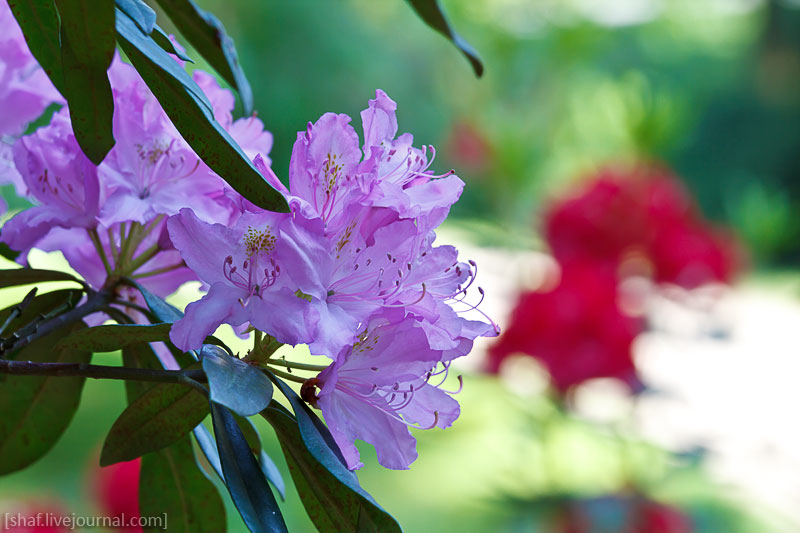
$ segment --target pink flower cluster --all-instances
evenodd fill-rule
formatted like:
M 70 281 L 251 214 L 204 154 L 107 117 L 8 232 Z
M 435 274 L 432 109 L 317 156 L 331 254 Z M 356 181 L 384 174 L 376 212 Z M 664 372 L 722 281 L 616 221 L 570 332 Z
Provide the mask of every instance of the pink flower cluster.
M 545 366 L 556 389 L 561 393 L 589 379 L 604 377 L 618 379 L 635 391 L 639 386 L 632 351 L 633 338 L 642 330 L 642 322 L 626 314 L 619 305 L 618 282 L 631 275 L 648 277 L 655 283 L 676 285 L 691 289 L 710 282 L 730 282 L 741 267 L 741 253 L 732 237 L 709 225 L 701 216 L 678 178 L 662 168 L 645 166 L 630 172 L 606 168 L 572 195 L 550 205 L 545 212 L 544 234 L 561 271 L 559 282 L 548 292 L 526 292 L 521 295 L 512 315 L 511 324 L 489 353 L 488 370 L 496 373 L 507 357 L 519 353 L 533 356 Z
M 463 313 L 476 308 L 464 300 L 475 277 L 474 263 L 460 262 L 453 246 L 434 246 L 435 228 L 444 220 L 464 185 L 452 172 L 437 176 L 428 170 L 434 153 L 433 147 L 414 148 L 410 134 L 397 136 L 396 104 L 380 89 L 361 115 L 364 128 L 363 148 L 348 116 L 327 113 L 297 136 L 290 164 L 290 189 L 285 188 L 260 157 L 254 161 L 267 180 L 286 196 L 292 212 L 285 214 L 266 212 L 244 203 L 240 216 L 229 225 L 206 223 L 188 208 L 168 220 L 169 236 L 189 267 L 210 287 L 204 299 L 187 306 L 185 317 L 173 326 L 172 341 L 183 349 L 197 348 L 222 322 L 237 327 L 249 324 L 286 344 L 308 343 L 312 353 L 329 357 L 334 363 L 304 385 L 303 398 L 320 408 L 351 469 L 362 466 L 353 440 L 362 439 L 376 446 L 379 463 L 390 468 L 405 468 L 416 458 L 415 441 L 406 427 L 448 427 L 458 415 L 458 404 L 440 386 L 453 359 L 469 352 L 476 337 L 496 335 L 494 323 L 466 319 Z
M 266 212 L 247 201 L 210 170 L 181 137 L 135 70 L 116 57 L 108 71 L 115 102 L 113 129 L 116 145 L 98 167 L 83 155 L 72 133 L 67 106 L 55 113 L 50 124 L 14 141 L 14 165 L 34 206 L 15 215 L 2 229 L 2 241 L 21 253 L 22 262 L 31 248 L 61 251 L 74 269 L 96 288 L 122 277 L 133 278 L 163 297 L 191 278 L 201 280 L 208 291 L 172 328 L 171 339 L 181 350 L 195 349 L 224 322 L 242 331 L 250 326 L 286 344 L 308 343 L 312 353 L 330 358 L 333 364 L 303 386 L 303 397 L 321 409 L 351 469 L 361 466 L 354 439 L 362 439 L 375 445 L 381 465 L 405 469 L 416 457 L 415 442 L 407 427 L 447 427 L 458 417 L 459 406 L 441 386 L 453 359 L 468 354 L 476 337 L 497 335 L 495 323 L 466 319 L 464 314 L 477 308 L 465 300 L 476 276 L 475 263 L 460 261 L 454 247 L 434 245 L 435 233 L 465 185 L 452 171 L 436 176 L 430 169 L 435 153 L 433 147 L 414 148 L 411 134 L 397 136 L 396 103 L 380 90 L 361 115 L 364 130 L 363 147 L 347 115 L 326 114 L 299 134 L 292 152 L 288 190 L 268 167 L 272 138 L 256 117 L 232 120 L 233 94 L 219 87 L 212 76 L 196 71 L 193 76 L 213 107 L 215 117 L 252 159 L 267 181 L 287 198 L 291 213 Z M 119 297 L 137 300 L 134 292 Z

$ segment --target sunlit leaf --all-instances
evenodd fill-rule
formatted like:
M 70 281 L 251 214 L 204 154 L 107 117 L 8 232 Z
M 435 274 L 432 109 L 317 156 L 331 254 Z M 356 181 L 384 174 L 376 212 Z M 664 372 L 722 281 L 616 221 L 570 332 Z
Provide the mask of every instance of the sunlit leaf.
M 203 367 L 208 379 L 211 400 L 227 407 L 242 416 L 250 416 L 258 413 L 268 405 L 272 397 L 273 387 L 268 377 L 258 368 L 229 355 L 217 347 L 208 345 L 204 345 L 200 353 Z
M 239 512 L 248 528 L 253 532 L 283 532 L 288 530 L 265 477 L 232 413 L 222 406 L 211 401 L 211 410 L 216 440 L 226 485 Z
M 142 459 L 139 486 L 139 510 L 142 517 L 166 517 L 168 530 L 189 533 L 199 532 L 220 533 L 226 531 L 226 522 L 224 505 L 218 492 L 196 462 L 190 439 L 186 436 L 171 445 L 156 452 L 145 455 Z
M 77 410 L 85 378 L 81 377 L 43 376 L 21 376 L 7 375 L 0 386 L 0 474 L 10 473 L 30 465 L 48 452 L 67 428 Z M 89 352 L 53 347 L 63 334 L 85 327 L 81 321 L 55 331 L 32 342 L 17 354 L 18 360 L 38 362 L 57 362 L 88 363 L 92 357 Z
M 158 0 L 159 4 L 174 24 L 181 34 L 226 81 L 237 90 L 241 98 L 245 114 L 251 114 L 253 105 L 253 97 L 251 88 L 239 63 L 238 57 L 232 40 L 227 34 L 221 22 L 212 14 L 200 8 L 191 0 Z
M 55 87 L 64 95 L 64 78 L 61 55 L 59 28 L 59 17 L 53 0 L 9 0 L 8 3 L 15 18 L 23 32 L 28 48 L 46 73 Z
M 94 164 L 99 165 L 114 145 L 114 139 L 112 130 L 114 103 L 107 71 L 113 58 L 116 47 L 115 28 L 115 5 L 107 0 L 55 0 L 60 20 L 61 58 L 64 76 L 63 93 L 68 103 L 73 132 L 84 153 Z
M 237 144 L 216 120 L 208 100 L 190 76 L 175 62 L 173 58 L 138 28 L 132 20 L 122 12 L 118 10 L 117 25 L 120 45 L 185 140 L 200 156 L 206 164 L 245 197 L 260 207 L 274 211 L 287 212 L 288 206 L 283 196 L 270 186 Z
M 176 384 L 163 383 L 152 387 L 133 401 L 114 423 L 104 443 L 99 463 L 104 466 L 130 460 L 169 445 L 190 432 L 199 425 L 208 413 L 208 404 L 204 396 L 192 387 Z
M 482 76 L 484 68 L 479 56 L 475 50 L 458 34 L 451 28 L 440 5 L 438 0 L 407 0 L 409 3 L 426 24 L 452 41 L 455 46 L 458 47 L 471 64 L 475 73 L 478 77 Z

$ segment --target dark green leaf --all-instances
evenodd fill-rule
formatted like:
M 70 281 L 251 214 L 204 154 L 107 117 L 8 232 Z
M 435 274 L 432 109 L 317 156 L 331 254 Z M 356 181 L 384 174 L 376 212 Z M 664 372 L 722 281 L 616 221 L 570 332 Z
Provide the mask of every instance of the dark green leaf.
M 0 288 L 35 283 L 39 283 L 51 281 L 73 281 L 80 283 L 78 279 L 67 273 L 59 271 L 27 268 L 20 268 L 16 269 L 0 270 Z
M 151 37 L 159 46 L 167 52 L 176 56 L 180 59 L 194 64 L 194 61 L 185 54 L 180 48 L 176 46 L 166 33 L 158 26 L 156 25 L 152 34 Z
M 264 474 L 268 480 L 278 492 L 282 501 L 285 501 L 286 491 L 285 483 L 281 474 L 277 466 L 267 453 L 262 449 L 259 453 L 259 464 Z
M 402 531 L 398 523 L 374 502 L 372 498 L 361 488 L 353 472 L 342 475 L 338 468 L 330 469 L 310 452 L 298 426 L 298 420 L 279 404 L 272 402 L 270 406 L 261 413 L 273 427 L 278 437 L 293 480 L 307 513 L 317 528 L 321 532 Z
M 225 509 L 219 493 L 197 464 L 188 435 L 168 447 L 146 455 L 142 458 L 139 488 L 139 510 L 142 517 L 158 517 L 165 516 L 168 522 L 164 525 L 171 532 L 175 531 L 189 533 L 200 532 L 217 533 L 226 531 Z
M 33 332 L 36 324 L 51 315 L 63 312 L 75 306 L 82 296 L 82 291 L 75 289 L 64 289 L 39 295 L 32 299 L 22 310 L 21 314 L 17 314 L 6 327 L 2 335 L 4 339 L 10 339 L 17 335 L 22 336 Z M 18 305 L 14 305 L 0 311 L 0 324 L 4 324 Z M 63 331 L 62 336 L 66 335 L 69 331 Z M 8 358 L 12 357 L 8 354 L 4 354 Z
M 250 416 L 258 413 L 268 405 L 272 397 L 273 388 L 269 379 L 262 370 L 243 361 L 227 354 L 216 346 L 204 345 L 200 353 L 203 367 L 208 379 L 211 400 L 227 407 L 242 416 Z
M 156 20 L 156 13 L 152 8 L 140 0 L 115 0 L 116 6 L 133 20 L 142 31 L 149 35 L 154 31 Z
M 327 519 L 320 518 L 320 523 L 314 522 L 319 528 L 327 522 L 335 523 L 335 529 L 358 531 L 367 523 L 373 523 L 381 531 L 401 531 L 399 524 L 361 487 L 355 474 L 347 468 L 341 453 L 327 428 L 291 388 L 276 377 L 274 382 L 290 402 L 295 412 L 295 418 L 274 402 L 262 413 L 273 426 L 278 434 L 285 455 L 296 463 L 292 474 L 299 491 L 302 484 L 296 480 L 303 476 L 310 491 L 308 503 L 303 497 L 309 516 L 323 512 Z M 315 508 L 315 500 L 319 506 Z
M 451 28 L 440 5 L 438 0 L 407 0 L 412 7 L 428 26 L 442 34 L 450 40 L 458 47 L 471 64 L 475 73 L 478 77 L 482 76 L 484 68 L 479 56 L 475 50 L 458 34 Z
M 158 370 L 162 368 L 161 363 L 150 345 L 146 343 L 139 343 L 129 345 L 122 349 L 122 356 L 123 366 L 131 368 L 137 368 L 154 370 Z M 129 404 L 155 385 L 154 383 L 131 380 L 125 380 L 127 402 Z
M 25 37 L 26 42 L 31 52 L 48 76 L 55 87 L 64 95 L 64 78 L 61 55 L 58 14 L 53 0 L 9 0 L 8 4 Z
M 225 481 L 234 503 L 248 528 L 254 533 L 281 531 L 287 531 L 285 523 L 266 479 L 250 449 L 232 413 L 225 408 L 212 401 L 210 405 L 215 435 Z
M 212 14 L 199 8 L 192 0 L 158 0 L 159 4 L 183 36 L 203 57 L 231 86 L 236 88 L 242 101 L 244 113 L 248 115 L 252 113 L 253 98 L 251 88 L 239 63 L 238 57 L 232 40 L 227 34 L 221 22 Z
M 0 386 L 0 474 L 6 474 L 26 467 L 47 453 L 65 431 L 77 409 L 85 377 L 39 376 L 17 376 L 9 375 Z M 37 362 L 63 362 L 88 363 L 91 358 L 91 353 L 54 347 L 57 340 L 66 333 L 85 327 L 82 322 L 78 322 L 37 339 L 18 352 L 18 359 Z
M 127 461 L 169 445 L 190 432 L 199 425 L 208 413 L 208 403 L 201 393 L 189 386 L 165 383 L 156 385 L 145 392 L 130 404 L 113 425 L 106 439 L 101 453 L 100 464 L 104 466 L 118 462 Z
M 4 242 L 0 242 L 0 256 L 1 256 L 11 261 L 15 261 L 20 254 L 21 253 L 12 249 Z
M 259 459 L 259 464 L 264 474 L 268 480 L 278 492 L 282 500 L 285 500 L 285 484 L 279 471 L 275 464 L 262 448 L 260 436 L 257 429 L 253 423 L 249 418 L 239 416 L 234 413 L 234 416 L 251 450 Z
M 282 195 L 270 186 L 237 144 L 215 119 L 209 102 L 192 78 L 175 62 L 173 58 L 140 30 L 131 19 L 121 12 L 117 13 L 117 28 L 121 47 L 158 100 L 173 123 L 187 142 L 200 156 L 206 164 L 246 198 L 260 207 L 274 211 L 287 212 L 289 207 Z
M 68 347 L 87 350 L 94 352 L 108 352 L 118 350 L 133 344 L 144 342 L 169 341 L 169 334 L 172 324 L 162 323 L 150 325 L 126 324 L 108 324 L 85 329 L 68 336 L 59 341 L 58 346 Z
M 113 130 L 112 132 L 114 103 L 107 71 L 113 58 L 116 47 L 115 30 L 115 6 L 108 0 L 55 0 L 60 20 L 61 57 L 64 75 L 64 94 L 68 103 L 73 132 L 84 153 L 94 164 L 99 165 L 114 145 Z

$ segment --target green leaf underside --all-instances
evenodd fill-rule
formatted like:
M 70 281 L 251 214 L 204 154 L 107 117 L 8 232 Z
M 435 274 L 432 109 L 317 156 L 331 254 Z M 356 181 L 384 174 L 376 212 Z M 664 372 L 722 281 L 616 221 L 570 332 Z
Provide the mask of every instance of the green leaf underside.
M 134 459 L 145 454 L 165 447 L 191 432 L 208 415 L 208 404 L 203 395 L 192 387 L 178 384 L 162 383 L 154 386 L 133 401 L 114 423 L 106 439 L 101 453 L 100 464 L 104 466 Z
M 219 348 L 214 346 L 204 345 L 201 354 L 202 365 L 208 379 L 211 400 L 227 407 L 242 416 L 251 416 L 257 414 L 267 406 L 272 398 L 273 388 L 269 379 L 262 370 L 226 353 Z
M 115 5 L 109 1 L 83 0 L 55 0 L 60 20 L 61 59 L 64 75 L 63 93 L 68 103 L 73 132 L 84 153 L 96 165 L 100 164 L 114 145 L 113 130 L 112 132 L 114 102 L 107 71 L 113 58 L 116 47 L 115 30 Z
M 251 202 L 265 209 L 282 212 L 288 212 L 288 205 L 282 195 L 268 184 L 237 144 L 215 119 L 209 102 L 192 78 L 176 63 L 172 57 L 141 31 L 129 17 L 117 10 L 117 30 L 121 47 L 183 137 L 208 166 Z
M 26 42 L 31 52 L 48 76 L 55 87 L 64 95 L 64 76 L 62 64 L 59 30 L 59 18 L 54 2 L 50 0 L 9 0 L 8 4 L 15 18 L 23 32 Z
M 226 485 L 233 501 L 248 528 L 254 533 L 269 532 L 287 532 L 285 523 L 265 477 L 232 413 L 223 406 L 210 401 L 214 431 Z
M 167 521 L 166 527 L 170 532 L 175 531 L 189 533 L 200 532 L 217 533 L 226 531 L 225 509 L 219 493 L 197 464 L 189 437 L 185 436 L 171 445 L 156 452 L 145 455 L 142 459 L 139 487 L 139 503 L 141 516 L 166 517 Z
M 376 513 L 372 503 L 348 484 L 343 482 L 314 457 L 305 445 L 296 420 L 285 408 L 274 402 L 262 413 L 273 427 L 278 437 L 294 483 L 308 516 L 320 532 L 398 531 L 402 531 L 394 519 L 383 511 Z M 380 519 L 380 514 L 386 515 Z
M 457 33 L 452 29 L 446 18 L 438 0 L 407 0 L 423 21 L 429 26 L 446 37 L 460 50 L 470 63 L 477 77 L 481 77 L 484 69 L 482 62 L 477 52 Z
M 79 282 L 75 277 L 67 273 L 58 271 L 51 270 L 24 268 L 0 270 L 0 288 L 36 283 L 52 281 L 72 281 Z
M 155 27 L 156 19 L 156 12 L 149 6 L 140 0 L 115 0 L 116 6 L 133 20 L 142 31 L 148 35 L 152 33 Z
M 39 376 L 17 376 L 9 375 L 0 384 L 0 474 L 7 474 L 28 466 L 46 454 L 58 440 L 70 423 L 78 407 L 85 377 Z M 57 340 L 66 333 L 85 327 L 81 321 L 53 332 L 32 342 L 17 354 L 20 360 L 39 362 L 61 362 L 88 363 L 92 357 L 89 352 L 54 347 Z
M 295 392 L 284 382 L 275 377 L 274 382 L 289 401 L 295 413 L 294 417 L 274 402 L 262 413 L 277 431 L 286 456 L 288 447 L 291 454 L 302 448 L 300 444 L 309 452 L 309 456 L 292 456 L 298 467 L 303 466 L 302 471 L 315 471 L 320 467 L 332 477 L 327 479 L 328 490 L 335 493 L 325 503 L 331 503 L 340 499 L 345 503 L 350 502 L 351 506 L 348 516 L 351 520 L 355 516 L 355 525 L 371 522 L 381 531 L 402 531 L 396 520 L 388 513 L 360 486 L 356 474 L 348 469 L 334 440 L 327 428 Z M 274 422 L 285 426 L 287 415 L 293 422 L 297 432 L 289 432 L 284 427 L 280 433 Z M 308 462 L 310 457 L 319 467 L 301 465 L 301 459 Z M 340 509 L 330 509 L 325 505 L 326 512 L 341 515 Z M 340 493 L 351 493 L 357 499 L 352 501 L 351 496 L 336 496 Z M 283 414 L 283 418 L 271 415 L 277 410 Z M 307 480 L 306 483 L 313 484 L 315 480 Z M 325 487 L 314 487 L 316 491 Z
M 242 70 L 232 39 L 228 36 L 221 22 L 212 14 L 199 8 L 192 0 L 158 0 L 159 4 L 182 35 L 219 75 L 238 91 L 244 108 L 244 112 L 247 116 L 252 113 L 253 101 L 252 89 Z

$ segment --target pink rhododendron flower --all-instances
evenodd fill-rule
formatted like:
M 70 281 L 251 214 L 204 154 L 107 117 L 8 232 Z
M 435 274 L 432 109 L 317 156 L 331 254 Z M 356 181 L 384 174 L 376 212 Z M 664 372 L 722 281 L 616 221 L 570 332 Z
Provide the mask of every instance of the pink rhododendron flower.
M 199 278 L 210 286 L 208 292 L 202 299 L 187 306 L 185 316 L 174 324 L 170 336 L 175 345 L 183 349 L 199 348 L 206 336 L 214 332 L 221 323 L 238 326 L 247 322 L 285 343 L 309 342 L 319 319 L 314 309 L 298 290 L 290 275 L 293 271 L 313 268 L 302 255 L 302 248 L 283 234 L 283 225 L 290 222 L 290 215 L 268 212 L 243 214 L 232 227 L 203 222 L 189 209 L 182 209 L 179 215 L 170 218 L 168 225 L 171 239 L 187 264 Z
M 15 185 L 17 193 L 21 196 L 26 194 L 26 189 L 21 177 L 14 166 L 11 147 L 18 136 L 22 134 L 29 123 L 41 115 L 47 106 L 54 102 L 63 103 L 62 98 L 30 52 L 20 29 L 9 8 L 6 0 L 0 0 L 0 110 L 0 184 L 10 183 Z
M 20 212 L 4 225 L 1 239 L 15 250 L 26 252 L 55 227 L 73 228 L 96 228 L 101 194 L 101 189 L 95 165 L 84 155 L 73 135 L 67 110 L 63 109 L 54 115 L 50 124 L 18 140 L 14 148 L 15 163 L 31 196 L 39 205 Z
M 450 393 L 440 387 L 449 368 L 449 361 L 441 361 L 444 353 L 429 349 L 426 335 L 412 319 L 393 324 L 381 317 L 372 321 L 360 334 L 356 343 L 342 350 L 332 365 L 304 384 L 302 392 L 304 399 L 321 409 L 330 430 L 351 469 L 363 467 L 354 440 L 360 439 L 372 444 L 376 450 L 379 463 L 387 468 L 406 469 L 417 457 L 415 441 L 408 428 L 417 427 L 424 429 L 449 427 L 459 415 L 459 406 Z M 443 362 L 445 367 L 437 372 L 433 370 Z

